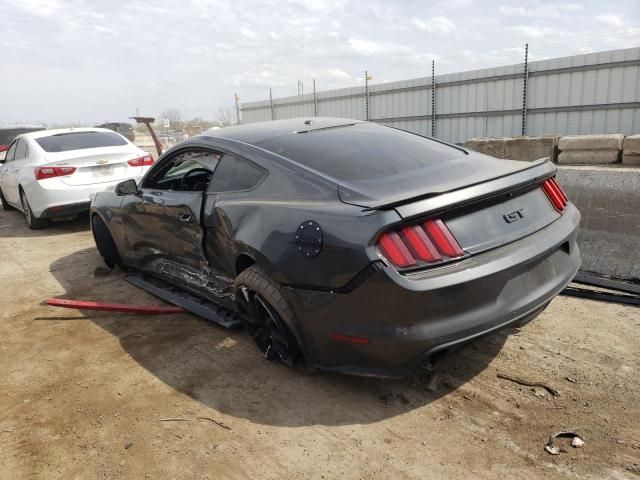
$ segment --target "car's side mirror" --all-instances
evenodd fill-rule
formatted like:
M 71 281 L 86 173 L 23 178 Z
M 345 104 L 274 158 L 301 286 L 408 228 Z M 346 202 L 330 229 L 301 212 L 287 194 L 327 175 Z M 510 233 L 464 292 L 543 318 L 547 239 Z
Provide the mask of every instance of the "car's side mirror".
M 117 184 L 115 189 L 115 193 L 120 196 L 131 195 L 136 195 L 139 191 L 136 181 L 134 179 L 130 179 L 124 181 Z

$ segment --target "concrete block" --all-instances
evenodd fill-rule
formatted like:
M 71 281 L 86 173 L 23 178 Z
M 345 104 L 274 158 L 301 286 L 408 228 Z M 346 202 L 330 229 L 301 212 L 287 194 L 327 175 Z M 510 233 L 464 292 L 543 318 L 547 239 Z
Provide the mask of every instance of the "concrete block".
M 486 138 L 475 138 L 468 140 L 464 143 L 465 147 L 484 154 L 503 159 L 506 158 L 505 153 L 507 138 Z
M 597 150 L 593 151 L 583 150 L 570 150 L 568 151 L 561 151 L 558 156 L 558 164 L 593 164 L 597 165 L 604 164 L 616 163 L 620 162 L 620 150 Z
M 624 154 L 640 154 L 640 134 L 631 136 L 625 137 L 623 145 Z
M 539 137 L 517 137 L 509 139 L 505 142 L 505 158 L 519 160 L 533 161 L 545 157 L 549 157 L 554 163 L 557 159 L 557 146 L 560 135 L 553 136 L 552 135 Z
M 605 134 L 601 135 L 580 135 L 564 136 L 559 139 L 559 147 L 560 151 L 571 150 L 621 150 L 623 145 L 624 135 L 620 134 Z
M 640 274 L 640 188 L 640 168 L 596 166 L 565 166 L 559 165 L 556 177 L 570 199 L 580 210 L 582 217 L 578 238 L 578 242 L 582 258 L 582 270 L 625 280 L 640 280 Z
M 626 165 L 633 165 L 640 166 L 640 153 L 638 154 L 632 153 L 630 154 L 624 153 L 622 159 L 622 163 Z

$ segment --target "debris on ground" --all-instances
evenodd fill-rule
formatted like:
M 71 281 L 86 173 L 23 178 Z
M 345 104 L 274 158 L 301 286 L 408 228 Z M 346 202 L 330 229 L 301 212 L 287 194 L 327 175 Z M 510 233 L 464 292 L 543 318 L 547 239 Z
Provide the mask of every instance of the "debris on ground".
M 575 448 L 580 448 L 584 445 L 584 441 L 582 437 L 578 434 L 574 432 L 568 431 L 560 431 L 551 435 L 548 441 L 545 446 L 544 450 L 553 455 L 557 455 L 562 452 L 566 452 L 567 451 L 554 445 L 557 438 L 572 438 L 571 445 Z
M 580 448 L 584 446 L 584 442 L 579 436 L 575 436 L 572 440 L 571 445 L 575 448 Z
M 104 277 L 110 275 L 112 271 L 108 268 L 102 266 L 98 266 L 94 269 L 93 276 L 96 277 Z
M 426 388 L 430 391 L 435 393 L 437 391 L 441 381 L 441 376 L 436 374 L 432 374 L 429 382 Z
M 232 429 L 226 425 L 221 422 L 217 421 L 214 419 L 207 417 L 197 417 L 197 419 L 203 420 L 207 420 L 215 424 L 220 427 L 231 431 Z
M 556 389 L 551 387 L 544 383 L 540 382 L 531 381 L 513 376 L 507 374 L 499 373 L 498 372 L 497 377 L 499 378 L 511 381 L 519 384 L 524 386 L 535 387 L 539 387 L 545 389 L 555 397 L 559 396 L 560 392 Z
M 226 425 L 212 418 L 208 417 L 196 417 L 195 420 L 206 420 L 211 422 L 224 429 L 232 431 L 232 429 Z M 162 418 L 158 421 L 165 422 L 178 422 L 182 421 L 187 422 L 191 421 L 194 419 L 179 417 L 170 417 L 166 418 Z

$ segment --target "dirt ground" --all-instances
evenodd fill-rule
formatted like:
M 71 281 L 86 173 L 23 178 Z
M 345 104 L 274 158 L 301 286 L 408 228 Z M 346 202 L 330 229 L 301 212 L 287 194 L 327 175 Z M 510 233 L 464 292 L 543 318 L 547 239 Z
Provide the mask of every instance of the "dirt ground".
M 485 337 L 445 360 L 439 371 L 442 381 L 436 392 L 428 390 L 429 377 L 422 371 L 398 382 L 324 374 L 305 376 L 264 360 L 243 331 L 227 331 L 188 314 L 149 317 L 50 308 L 42 302 L 52 296 L 120 302 L 161 303 L 127 283 L 119 271 L 103 276 L 86 217 L 37 232 L 29 231 L 20 213 L 0 211 L 0 475 L 1 479 L 180 478 L 198 479 L 245 478 L 276 479 L 515 478 L 640 478 L 640 309 L 559 296 L 537 320 L 520 330 L 507 330 Z M 587 442 L 581 450 L 566 445 L 557 457 L 542 450 L 551 433 L 567 429 L 579 432 Z M 560 396 L 497 378 L 498 372 L 546 382 L 560 391 Z

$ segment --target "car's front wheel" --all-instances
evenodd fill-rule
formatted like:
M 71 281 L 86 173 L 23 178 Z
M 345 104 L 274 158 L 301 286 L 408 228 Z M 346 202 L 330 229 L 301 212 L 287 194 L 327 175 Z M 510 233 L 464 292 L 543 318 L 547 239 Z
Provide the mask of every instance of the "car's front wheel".
M 239 274 L 234 282 L 237 304 L 248 331 L 254 341 L 267 360 L 279 360 L 289 366 L 304 373 L 311 373 L 315 370 L 308 367 L 300 347 L 288 326 L 294 322 L 294 314 L 293 310 L 280 291 L 278 286 L 273 282 L 263 270 L 254 265 L 248 268 Z
M 122 261 L 115 243 L 104 221 L 96 214 L 91 219 L 92 229 L 97 248 L 105 263 L 109 269 L 113 269 L 116 265 L 122 268 Z
M 25 193 L 21 188 L 20 190 L 20 197 L 23 210 L 27 223 L 30 229 L 35 230 L 45 228 L 48 224 L 48 220 L 46 219 L 35 217 L 29 203 Z

